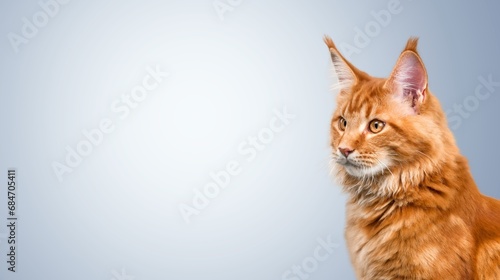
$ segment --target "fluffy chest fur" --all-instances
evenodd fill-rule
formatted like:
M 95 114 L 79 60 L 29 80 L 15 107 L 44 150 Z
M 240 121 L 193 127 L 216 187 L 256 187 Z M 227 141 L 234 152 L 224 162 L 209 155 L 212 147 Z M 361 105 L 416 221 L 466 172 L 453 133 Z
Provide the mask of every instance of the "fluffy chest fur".
M 347 205 L 347 215 L 346 238 L 350 254 L 358 279 L 500 279 L 500 211 L 500 203 L 496 200 L 482 196 L 475 196 L 471 193 L 458 198 L 447 208 L 429 208 L 416 205 L 399 205 L 395 202 L 374 203 L 368 207 L 351 198 Z
M 356 269 L 359 279 L 471 279 L 473 269 L 471 265 L 473 238 L 462 219 L 454 215 L 441 216 L 439 211 L 428 211 L 416 208 L 390 205 L 391 210 L 384 210 L 374 211 L 370 208 L 363 207 L 354 202 L 349 202 L 347 206 L 347 217 L 346 237 L 352 261 Z M 393 211 L 383 221 L 379 220 L 385 211 Z

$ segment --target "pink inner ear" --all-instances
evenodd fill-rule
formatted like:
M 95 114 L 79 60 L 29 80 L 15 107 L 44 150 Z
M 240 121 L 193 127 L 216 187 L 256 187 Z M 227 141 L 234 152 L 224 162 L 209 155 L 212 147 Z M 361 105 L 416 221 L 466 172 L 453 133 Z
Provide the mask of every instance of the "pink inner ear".
M 408 54 L 403 54 L 397 66 L 395 73 L 395 81 L 402 89 L 407 90 L 413 90 L 423 92 L 426 86 L 426 72 L 422 63 L 417 56 L 413 53 L 406 53 Z
M 394 90 L 405 99 L 418 114 L 418 106 L 424 101 L 425 95 L 425 91 L 427 84 L 427 80 L 426 71 L 422 63 L 415 53 L 411 52 L 407 52 L 402 54 L 393 72 L 393 77 L 389 78 L 394 82 Z

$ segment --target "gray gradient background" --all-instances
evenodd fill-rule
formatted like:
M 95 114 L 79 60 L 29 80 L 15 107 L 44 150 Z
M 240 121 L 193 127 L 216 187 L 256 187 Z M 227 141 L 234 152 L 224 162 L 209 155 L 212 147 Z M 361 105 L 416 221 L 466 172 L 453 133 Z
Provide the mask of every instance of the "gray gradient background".
M 323 34 L 330 34 L 335 42 L 353 44 L 356 26 L 362 28 L 373 19 L 370 12 L 386 9 L 388 1 L 244 1 L 220 20 L 211 1 L 73 1 L 62 6 L 58 14 L 16 53 L 6 37 L 9 32 L 21 33 L 22 17 L 31 18 L 40 8 L 36 1 L 2 1 L 0 11 L 0 72 L 1 111 L 0 175 L 12 166 L 18 169 L 18 272 L 14 274 L 6 270 L 6 185 L 0 190 L 0 279 L 121 279 L 113 273 L 124 271 L 137 280 L 168 279 L 281 279 L 284 272 L 313 254 L 318 239 L 329 237 L 341 245 L 311 274 L 309 279 L 354 279 L 343 238 L 345 197 L 329 176 L 328 122 L 334 108 L 334 94 L 329 89 L 332 79 L 328 52 L 322 41 Z M 500 43 L 498 29 L 499 3 L 494 1 L 451 2 L 401 0 L 402 9 L 360 53 L 350 56 L 354 64 L 373 75 L 384 76 L 389 73 L 409 36 L 421 36 L 419 48 L 428 70 L 430 88 L 448 110 L 473 95 L 479 76 L 500 80 Z M 484 193 L 500 198 L 498 132 L 500 93 L 500 87 L 454 130 L 459 147 L 468 158 L 476 181 Z M 179 204 L 191 202 L 195 188 L 200 189 L 210 181 L 209 172 L 221 170 L 233 158 L 241 163 L 242 172 L 188 225 L 178 211 Z M 51 168 L 52 161 L 64 161 L 66 145 L 73 147 L 83 138 L 82 129 L 95 129 L 102 119 L 108 117 L 114 121 L 115 127 L 81 164 L 60 183 Z M 143 80 L 147 67 L 156 65 L 172 74 L 122 121 L 110 109 L 110 104 Z M 285 107 L 297 117 L 248 163 L 237 149 L 238 144 L 267 126 L 275 110 Z

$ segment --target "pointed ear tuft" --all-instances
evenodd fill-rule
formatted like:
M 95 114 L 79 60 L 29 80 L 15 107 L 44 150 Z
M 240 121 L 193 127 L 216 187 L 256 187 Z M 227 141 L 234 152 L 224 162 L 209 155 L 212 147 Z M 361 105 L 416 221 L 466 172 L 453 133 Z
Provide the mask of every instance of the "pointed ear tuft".
M 401 54 L 390 76 L 386 82 L 386 87 L 390 89 L 392 94 L 395 94 L 398 99 L 412 109 L 412 113 L 419 114 L 420 108 L 425 100 L 427 85 L 427 73 L 424 65 L 416 49 L 418 40 L 417 38 L 410 38 L 405 49 Z
M 403 52 L 406 51 L 412 51 L 416 53 L 418 53 L 417 51 L 417 47 L 419 38 L 417 37 L 410 37 Z
M 324 35 L 324 39 L 323 37 L 325 43 L 329 49 L 333 48 L 336 49 L 336 47 L 332 39 L 328 35 Z
M 356 83 L 357 79 L 356 73 L 357 69 L 348 62 L 340 53 L 336 47 L 334 43 L 330 37 L 325 35 L 324 37 L 324 41 L 330 51 L 331 57 L 333 63 L 334 69 L 338 79 L 338 83 L 332 88 L 337 89 L 341 91 L 350 87 Z

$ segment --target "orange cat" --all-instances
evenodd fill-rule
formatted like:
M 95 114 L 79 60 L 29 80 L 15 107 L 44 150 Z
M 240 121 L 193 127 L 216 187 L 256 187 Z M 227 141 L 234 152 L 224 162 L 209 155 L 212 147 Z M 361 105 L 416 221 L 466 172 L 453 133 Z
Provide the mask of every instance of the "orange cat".
M 346 237 L 352 263 L 359 279 L 427 279 L 448 280 L 477 279 L 500 280 L 500 201 L 481 195 L 470 173 L 467 161 L 459 152 L 438 99 L 428 90 L 426 69 L 417 51 L 417 39 L 411 37 L 388 78 L 375 78 L 357 69 L 341 55 L 330 38 L 325 37 L 339 82 L 337 105 L 331 124 L 331 138 L 332 154 L 337 179 L 348 194 Z

